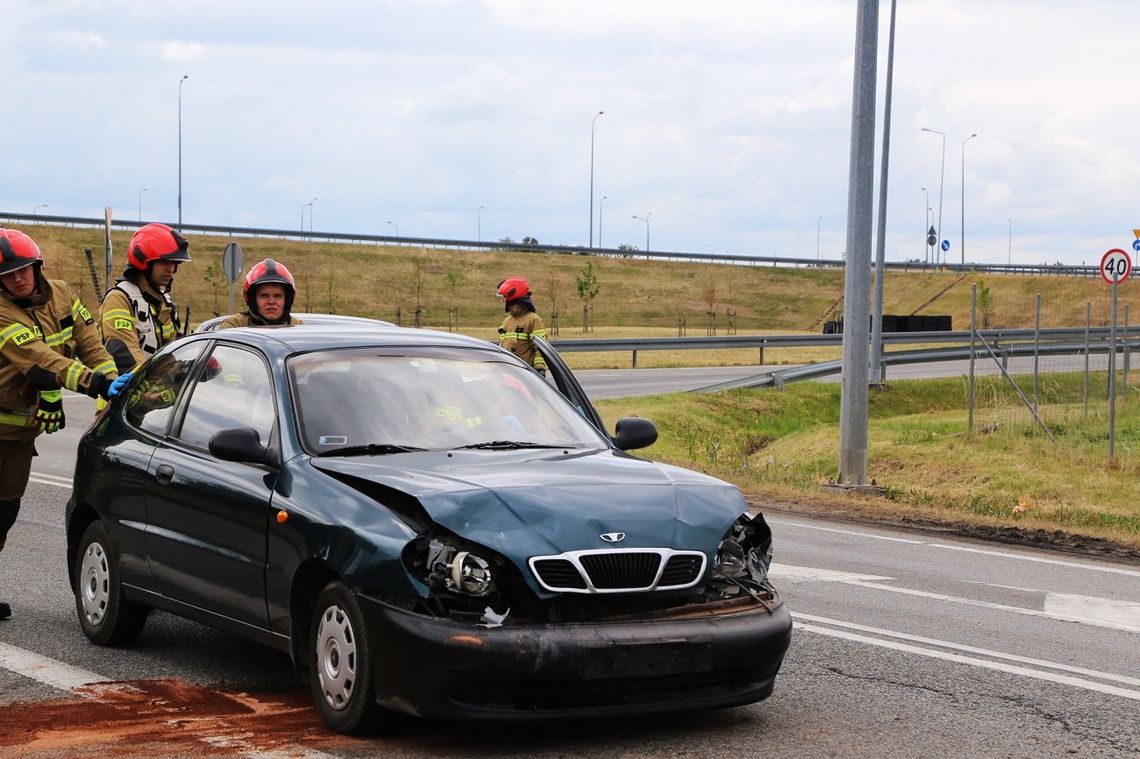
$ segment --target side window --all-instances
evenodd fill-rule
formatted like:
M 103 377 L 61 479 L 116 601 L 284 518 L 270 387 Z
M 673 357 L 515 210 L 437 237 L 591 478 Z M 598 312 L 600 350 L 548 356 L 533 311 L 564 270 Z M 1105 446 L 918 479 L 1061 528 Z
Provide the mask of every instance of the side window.
M 212 352 L 203 371 L 189 390 L 191 394 L 177 438 L 187 443 L 205 448 L 214 434 L 224 429 L 239 427 L 251 427 L 257 431 L 263 444 L 269 442 L 275 419 L 272 385 L 267 366 L 255 352 L 220 344 Z
M 134 385 L 126 406 L 126 417 L 129 422 L 149 432 L 160 435 L 165 433 L 173 410 L 174 402 L 194 363 L 202 350 L 204 343 L 196 342 L 167 353 L 148 363 L 142 371 L 139 381 Z

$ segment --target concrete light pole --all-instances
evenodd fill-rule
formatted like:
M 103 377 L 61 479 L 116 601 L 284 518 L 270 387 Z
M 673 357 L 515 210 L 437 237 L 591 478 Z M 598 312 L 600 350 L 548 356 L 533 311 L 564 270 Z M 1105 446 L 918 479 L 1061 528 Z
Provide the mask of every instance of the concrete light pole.
M 590 189 L 589 198 L 590 202 L 589 231 L 589 247 L 593 248 L 593 216 L 594 168 L 594 144 L 595 126 L 597 118 L 604 114 L 604 111 L 599 111 L 593 118 L 591 124 L 590 171 Z
M 181 114 L 182 110 L 181 106 L 182 102 L 182 85 L 190 76 L 185 75 L 179 80 L 178 95 L 178 221 L 179 231 L 181 231 L 182 225 L 182 121 Z
M 647 253 L 649 251 L 650 239 L 650 225 L 648 217 L 652 215 L 652 211 L 644 217 L 642 217 L 635 215 L 631 218 L 641 220 L 646 223 L 646 242 L 645 249 Z
M 141 222 L 142 218 L 141 206 L 142 200 L 142 194 L 146 192 L 148 188 L 145 187 L 140 190 L 138 198 L 138 221 Z
M 965 249 L 964 221 L 964 177 L 965 155 L 965 147 L 967 142 L 977 136 L 976 132 L 963 140 L 961 155 L 961 225 L 960 229 L 961 237 L 960 244 L 961 258 L 961 262 L 964 266 L 965 261 L 965 257 L 964 253 Z
M 943 233 L 941 222 L 942 218 L 942 200 L 944 184 L 945 152 L 945 145 L 946 135 L 942 132 L 923 127 L 921 131 L 937 134 L 942 136 L 941 161 L 939 199 L 938 220 L 938 224 L 936 232 L 937 241 L 936 246 L 940 246 Z M 934 252 L 936 260 L 939 248 L 937 247 Z
M 603 220 L 604 202 L 609 197 L 604 195 L 599 204 L 598 238 L 599 248 L 603 247 L 602 240 L 602 230 Z
M 479 206 L 477 213 L 477 242 L 481 242 L 481 213 L 485 206 Z

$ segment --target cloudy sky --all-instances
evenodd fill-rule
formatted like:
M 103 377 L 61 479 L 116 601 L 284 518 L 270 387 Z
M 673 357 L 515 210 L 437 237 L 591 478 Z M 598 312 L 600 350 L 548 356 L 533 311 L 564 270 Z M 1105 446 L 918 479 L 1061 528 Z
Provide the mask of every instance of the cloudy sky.
M 645 246 L 647 217 L 652 249 L 815 257 L 835 258 L 845 249 L 856 0 L 340 0 L 3 0 L 4 29 L 1 212 L 100 216 L 107 205 L 123 216 L 167 220 L 178 218 L 178 97 L 181 90 L 183 220 L 196 223 L 296 229 L 311 222 L 316 230 L 484 240 L 533 236 L 547 243 L 586 245 L 590 234 L 590 144 L 594 134 L 594 244 Z M 902 0 L 898 3 L 886 252 L 889 261 L 923 257 L 927 199 L 957 262 L 962 240 L 963 140 L 976 132 L 964 150 L 966 259 L 980 261 L 1095 263 L 1108 247 L 1129 246 L 1140 223 L 1140 42 L 1140 3 L 1117 0 Z M 879 119 L 881 131 L 890 2 L 883 0 L 879 41 Z

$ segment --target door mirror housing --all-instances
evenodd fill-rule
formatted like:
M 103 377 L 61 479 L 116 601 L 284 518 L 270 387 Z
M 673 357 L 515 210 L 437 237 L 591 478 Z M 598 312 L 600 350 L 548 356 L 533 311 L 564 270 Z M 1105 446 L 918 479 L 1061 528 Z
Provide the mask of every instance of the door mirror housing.
M 246 427 L 221 430 L 210 438 L 208 446 L 211 454 L 217 458 L 224 460 L 245 463 L 261 464 L 273 466 L 277 464 L 276 457 L 271 450 L 261 443 L 259 434 L 255 429 Z
M 658 437 L 658 430 L 652 421 L 638 417 L 627 417 L 617 421 L 615 428 L 615 434 L 612 439 L 615 446 L 619 449 L 625 451 L 643 448 L 647 447 L 655 443 Z

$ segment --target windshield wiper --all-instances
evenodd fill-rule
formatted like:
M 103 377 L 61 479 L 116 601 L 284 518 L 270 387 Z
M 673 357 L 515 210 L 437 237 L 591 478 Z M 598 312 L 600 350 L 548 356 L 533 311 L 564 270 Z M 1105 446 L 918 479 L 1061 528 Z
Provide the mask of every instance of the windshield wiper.
M 419 447 L 386 443 L 371 443 L 359 445 L 346 446 L 321 452 L 315 455 L 323 457 L 328 456 L 345 456 L 382 454 L 389 454 L 427 450 Z
M 575 448 L 575 445 L 570 445 L 558 444 L 554 445 L 531 442 L 504 440 L 496 440 L 470 444 L 458 447 L 457 449 L 475 449 L 498 450 L 505 450 L 529 448 L 540 449 Z

